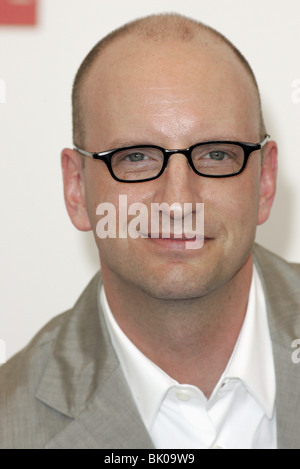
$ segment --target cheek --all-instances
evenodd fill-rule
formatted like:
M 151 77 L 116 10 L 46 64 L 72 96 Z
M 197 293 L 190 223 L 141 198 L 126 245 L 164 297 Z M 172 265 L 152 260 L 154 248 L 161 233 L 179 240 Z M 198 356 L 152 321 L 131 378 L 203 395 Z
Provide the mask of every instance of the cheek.
M 228 237 L 246 237 L 250 236 L 252 239 L 255 234 L 259 195 L 259 183 L 258 178 L 248 177 L 252 175 L 245 173 L 238 176 L 217 181 L 214 190 L 206 200 L 205 216 L 209 224 L 210 210 L 215 224 L 220 223 L 221 229 L 226 233 Z

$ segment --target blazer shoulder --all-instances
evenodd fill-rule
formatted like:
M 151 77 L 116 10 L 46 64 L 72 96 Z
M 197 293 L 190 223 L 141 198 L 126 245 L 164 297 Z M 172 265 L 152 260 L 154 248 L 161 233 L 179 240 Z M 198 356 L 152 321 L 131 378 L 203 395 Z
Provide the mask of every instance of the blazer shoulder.
M 38 424 L 46 418 L 45 408 L 35 397 L 35 392 L 56 342 L 57 336 L 63 324 L 67 319 L 71 310 L 63 313 L 54 318 L 40 330 L 27 346 L 15 355 L 6 363 L 0 367 L 0 412 L 1 416 L 0 435 L 0 448 L 38 448 L 47 437 L 50 429 Z M 38 430 L 35 434 L 34 441 L 32 441 L 32 430 L 26 432 L 25 427 Z M 65 420 L 61 416 L 57 416 L 59 421 Z M 59 427 L 59 422 L 57 422 L 55 428 Z
M 96 274 L 72 308 L 52 318 L 33 338 L 28 345 L 15 355 L 6 363 L 0 366 L 0 398 L 7 389 L 11 392 L 11 388 L 18 384 L 20 380 L 26 379 L 29 383 L 34 384 L 33 381 L 39 380 L 39 374 L 43 372 L 47 360 L 52 351 L 55 346 L 61 332 L 64 328 L 68 328 L 74 315 L 82 315 L 87 316 L 86 312 L 91 309 L 91 299 L 93 302 L 95 296 L 100 277 L 99 273 Z M 34 377 L 30 376 L 32 368 L 34 371 Z
M 74 414 L 78 413 L 94 391 L 97 385 L 95 381 L 97 364 L 105 361 L 108 354 L 106 344 L 101 333 L 97 300 L 100 282 L 100 275 L 96 274 L 77 301 L 73 308 L 55 317 L 42 328 L 25 348 L 0 367 L 0 413 L 1 417 L 0 434 L 0 448 L 40 448 L 74 419 Z M 102 357 L 100 350 L 102 345 Z
M 56 340 L 56 338 L 62 325 L 66 320 L 72 310 L 69 310 L 51 319 L 33 338 L 23 349 L 16 354 L 0 367 L 0 400 L 3 393 L 8 387 L 12 390 L 10 387 L 17 383 L 20 378 L 24 377 L 32 361 L 38 360 L 41 370 L 43 370 L 43 357 L 47 358 L 47 351 L 51 349 Z M 29 381 L 32 382 L 31 376 Z M 35 373 L 36 376 L 39 373 Z M 27 373 L 26 376 L 28 378 Z
M 282 344 L 287 348 L 290 348 L 291 342 L 294 338 L 300 337 L 300 264 L 289 262 L 265 249 L 257 245 L 254 248 L 254 261 L 259 273 L 263 287 L 266 300 L 269 323 L 272 339 Z
M 300 264 L 292 262 L 287 261 L 278 255 L 255 243 L 253 251 L 254 255 L 254 261 L 256 265 L 262 274 L 266 278 L 273 282 L 279 282 L 289 289 L 294 285 L 297 290 L 300 288 Z

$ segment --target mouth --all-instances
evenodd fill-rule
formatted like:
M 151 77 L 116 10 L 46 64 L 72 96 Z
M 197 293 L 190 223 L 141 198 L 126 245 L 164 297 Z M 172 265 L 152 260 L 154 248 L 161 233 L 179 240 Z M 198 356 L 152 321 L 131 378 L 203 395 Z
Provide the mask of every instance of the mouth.
M 146 238 L 156 245 L 166 249 L 174 250 L 199 249 L 207 242 L 212 240 L 212 238 L 209 238 L 202 235 L 196 235 L 193 233 L 187 233 L 179 235 L 175 233 L 149 233 L 146 235 L 142 235 L 143 238 Z

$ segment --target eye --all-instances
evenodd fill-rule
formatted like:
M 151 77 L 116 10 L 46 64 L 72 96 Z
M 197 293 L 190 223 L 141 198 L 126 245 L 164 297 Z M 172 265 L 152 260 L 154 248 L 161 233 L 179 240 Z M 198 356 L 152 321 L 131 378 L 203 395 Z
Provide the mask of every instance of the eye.
M 148 159 L 148 156 L 143 153 L 139 152 L 134 152 L 127 155 L 125 155 L 127 156 L 123 159 L 132 162 L 136 162 L 145 161 L 143 160 Z
M 217 150 L 210 152 L 204 156 L 202 157 L 205 159 L 210 159 L 216 161 L 223 161 L 228 158 L 229 158 L 228 154 L 223 151 Z

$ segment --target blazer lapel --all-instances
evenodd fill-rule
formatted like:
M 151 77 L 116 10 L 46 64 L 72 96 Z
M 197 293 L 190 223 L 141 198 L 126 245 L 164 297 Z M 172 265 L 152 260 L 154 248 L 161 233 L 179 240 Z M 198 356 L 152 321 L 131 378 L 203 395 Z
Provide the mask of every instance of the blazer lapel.
M 66 417 L 66 427 L 44 445 L 48 448 L 153 448 L 152 442 L 138 412 L 116 356 L 109 337 L 99 303 L 99 291 L 101 284 L 100 275 L 96 275 L 78 301 L 73 310 L 64 316 L 64 322 L 61 326 L 53 352 L 49 359 L 36 393 L 36 398 Z
M 99 390 L 94 398 L 84 411 L 69 425 L 46 444 L 45 448 L 50 449 L 110 449 L 114 448 L 121 449 L 127 448 L 134 449 L 154 448 L 153 444 L 146 429 L 143 424 L 129 391 L 127 385 L 119 366 L 117 368 Z
M 289 264 L 260 247 L 256 246 L 254 251 L 256 267 L 259 271 L 265 294 L 271 339 L 272 343 L 276 378 L 276 408 L 277 430 L 277 441 L 279 449 L 300 449 L 299 429 L 300 411 L 300 364 L 295 364 L 292 359 L 293 348 L 292 343 L 295 339 L 300 338 L 300 303 L 299 266 Z

